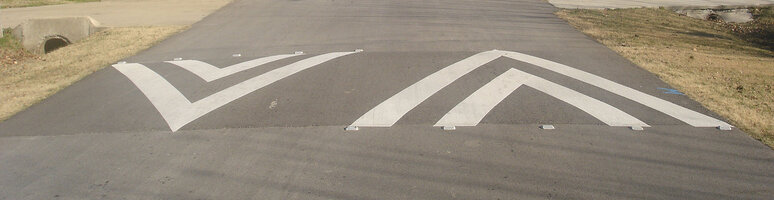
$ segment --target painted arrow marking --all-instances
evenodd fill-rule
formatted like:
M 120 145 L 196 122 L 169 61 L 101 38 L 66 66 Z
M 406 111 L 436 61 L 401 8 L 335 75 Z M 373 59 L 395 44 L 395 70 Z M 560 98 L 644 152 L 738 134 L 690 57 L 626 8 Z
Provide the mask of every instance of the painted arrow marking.
M 610 126 L 633 126 L 648 127 L 650 126 L 632 116 L 616 108 L 586 95 L 552 82 L 516 69 L 512 68 L 494 79 L 490 82 L 479 89 L 456 106 L 438 121 L 434 126 L 475 126 L 498 104 L 523 84 L 550 95 L 582 110 Z
M 695 127 L 712 127 L 731 126 L 726 123 L 667 101 L 660 99 L 595 75 L 561 64 L 540 58 L 516 52 L 493 50 L 474 55 L 440 70 L 417 82 L 381 103 L 367 112 L 350 125 L 352 126 L 375 127 L 389 127 L 393 125 L 408 112 L 434 94 L 466 74 L 496 59 L 504 56 L 513 59 L 531 64 L 575 79 L 592 85 L 642 104 L 673 117 Z
M 261 58 L 240 63 L 227 67 L 223 68 L 219 68 L 204 62 L 193 60 L 167 61 L 167 63 L 174 64 L 189 71 L 205 80 L 205 81 L 209 82 L 246 70 L 272 62 L 283 59 L 300 55 L 304 55 L 300 51 L 299 53 L 293 54 L 278 55 Z
M 122 73 L 134 83 L 146 96 L 159 112 L 166 121 L 172 131 L 176 131 L 185 125 L 214 110 L 235 100 L 270 84 L 301 71 L 331 60 L 340 57 L 358 52 L 335 52 L 311 57 L 265 73 L 232 86 L 193 103 L 188 100 L 184 95 L 160 75 L 141 64 L 136 63 L 118 64 L 112 66 Z

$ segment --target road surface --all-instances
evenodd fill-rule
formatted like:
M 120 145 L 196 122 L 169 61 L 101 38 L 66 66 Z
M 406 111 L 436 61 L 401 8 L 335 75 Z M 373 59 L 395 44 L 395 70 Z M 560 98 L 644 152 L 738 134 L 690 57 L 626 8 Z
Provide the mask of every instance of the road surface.
M 552 14 L 556 9 L 543 0 L 486 1 L 460 0 L 448 1 L 318 0 L 237 0 L 202 20 L 187 31 L 133 57 L 91 75 L 42 102 L 0 124 L 0 199 L 477 199 L 766 199 L 774 195 L 774 152 L 644 70 L 577 31 Z

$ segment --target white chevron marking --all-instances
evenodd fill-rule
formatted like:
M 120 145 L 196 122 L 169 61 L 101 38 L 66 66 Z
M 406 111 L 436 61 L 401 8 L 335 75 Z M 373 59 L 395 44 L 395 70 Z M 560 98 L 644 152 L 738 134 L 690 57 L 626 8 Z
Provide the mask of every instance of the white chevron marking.
M 527 74 L 513 73 L 509 73 L 510 70 L 495 78 L 462 101 L 440 119 L 434 126 L 475 126 L 497 105 L 514 91 L 522 85 L 531 77 Z
M 336 52 L 321 55 L 305 59 L 291 64 L 265 73 L 237 84 L 200 100 L 192 103 L 167 81 L 160 75 L 141 64 L 135 63 L 112 65 L 115 68 L 126 76 L 140 89 L 157 109 L 168 124 L 172 131 L 176 131 L 185 125 L 214 110 L 235 100 L 270 84 L 301 71 L 339 57 L 355 53 L 357 52 Z
M 286 54 L 284 55 L 278 55 L 260 58 L 253 60 L 247 61 L 223 68 L 219 68 L 204 62 L 193 60 L 167 61 L 167 63 L 174 64 L 191 72 L 200 77 L 206 81 L 209 82 L 246 70 L 272 62 L 283 59 L 300 55 L 304 54 Z
M 541 67 L 595 86 L 642 104 L 664 113 L 695 127 L 708 127 L 731 126 L 724 122 L 669 102 L 622 85 L 598 76 L 561 64 L 540 58 L 516 52 L 493 50 L 479 53 L 449 66 L 434 73 L 403 90 L 373 108 L 352 123 L 352 126 L 375 127 L 389 127 L 393 125 L 408 112 L 425 100 L 462 76 L 491 61 L 503 56 Z
M 632 126 L 649 127 L 648 125 L 632 116 L 618 109 L 598 100 L 573 90 L 541 78 L 516 69 L 510 69 L 487 84 L 472 94 L 456 106 L 438 121 L 435 126 L 475 126 L 498 104 L 514 91 L 522 85 L 531 87 L 563 101 L 580 109 L 610 126 Z
M 517 60 L 535 65 L 592 85 L 629 99 L 666 114 L 695 127 L 709 127 L 732 126 L 727 123 L 675 104 L 644 93 L 601 77 L 593 74 L 558 63 L 533 56 L 516 52 L 507 52 L 504 56 Z
M 492 61 L 504 55 L 504 52 L 494 51 L 488 51 L 477 54 L 453 64 L 430 75 L 412 85 L 378 105 L 363 115 L 352 124 L 352 126 L 379 127 L 390 127 L 401 118 L 409 111 L 434 94 L 464 75 L 483 65 Z

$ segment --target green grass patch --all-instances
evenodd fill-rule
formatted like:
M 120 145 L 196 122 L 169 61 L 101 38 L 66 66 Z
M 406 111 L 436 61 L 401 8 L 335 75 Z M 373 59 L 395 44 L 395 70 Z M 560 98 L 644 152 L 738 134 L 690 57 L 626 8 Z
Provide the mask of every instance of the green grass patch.
M 5 37 L 0 38 L 0 49 L 7 50 L 16 50 L 21 48 L 21 45 L 17 38 L 15 38 L 12 34 L 12 29 L 8 28 L 2 30 L 3 32 L 3 36 Z
M 0 68 L 6 68 L 19 63 L 23 61 L 29 59 L 37 57 L 33 54 L 24 50 L 20 42 L 12 33 L 12 29 L 8 28 L 2 30 L 4 37 L 0 38 Z

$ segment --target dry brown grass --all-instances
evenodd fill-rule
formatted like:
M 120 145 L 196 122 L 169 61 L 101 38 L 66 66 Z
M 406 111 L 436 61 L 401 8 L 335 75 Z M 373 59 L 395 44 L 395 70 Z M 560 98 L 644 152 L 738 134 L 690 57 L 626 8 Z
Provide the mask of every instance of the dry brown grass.
M 52 5 L 72 3 L 85 2 L 92 2 L 101 1 L 99 0 L 0 0 L 0 5 L 3 8 L 29 7 L 37 6 Z
M 171 35 L 184 30 L 185 26 L 170 26 L 166 27 L 141 27 L 111 28 L 93 35 L 88 38 L 45 55 L 38 59 L 30 59 L 16 65 L 7 66 L 0 68 L 0 121 L 1 121 L 51 95 L 90 74 L 122 59 L 135 54 L 140 51 L 148 48 Z
M 572 25 L 642 67 L 651 72 L 705 106 L 730 120 L 733 124 L 769 146 L 774 148 L 774 52 L 756 46 L 739 37 L 726 26 L 713 22 L 689 18 L 664 9 L 620 9 L 618 10 L 562 10 L 556 14 L 566 20 Z

